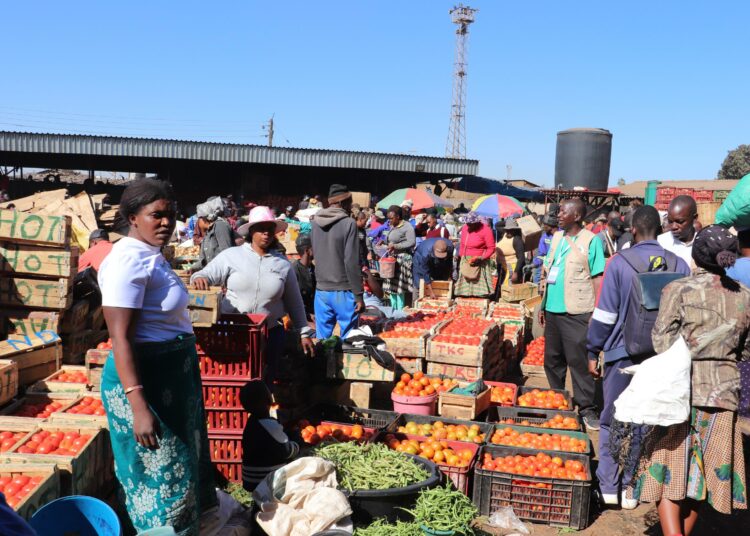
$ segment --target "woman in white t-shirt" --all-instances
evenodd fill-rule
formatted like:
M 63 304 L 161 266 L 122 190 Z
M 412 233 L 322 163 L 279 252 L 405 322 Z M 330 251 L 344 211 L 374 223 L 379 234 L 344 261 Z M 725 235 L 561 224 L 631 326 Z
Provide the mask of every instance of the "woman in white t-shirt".
M 171 187 L 165 182 L 152 179 L 141 179 L 130 184 L 123 192 L 119 213 L 129 224 L 129 234 L 116 243 L 102 264 L 99 273 L 103 309 L 113 346 L 103 371 L 101 392 L 108 419 L 117 477 L 125 491 L 127 511 L 137 532 L 154 527 L 171 525 L 179 535 L 198 535 L 200 513 L 216 504 L 195 340 L 187 309 L 189 299 L 187 289 L 160 252 L 168 242 L 175 228 L 175 211 Z

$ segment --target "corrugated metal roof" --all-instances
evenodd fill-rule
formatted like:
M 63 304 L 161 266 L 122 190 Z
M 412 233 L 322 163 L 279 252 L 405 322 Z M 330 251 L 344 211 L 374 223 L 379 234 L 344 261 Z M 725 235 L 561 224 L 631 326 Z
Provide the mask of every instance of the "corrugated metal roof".
M 367 169 L 400 172 L 415 172 L 456 176 L 477 174 L 479 161 L 473 160 L 411 155 L 334 150 L 275 147 L 179 140 L 40 133 L 0 131 L 0 151 L 63 154 L 81 154 L 117 157 L 180 159 L 297 166 Z

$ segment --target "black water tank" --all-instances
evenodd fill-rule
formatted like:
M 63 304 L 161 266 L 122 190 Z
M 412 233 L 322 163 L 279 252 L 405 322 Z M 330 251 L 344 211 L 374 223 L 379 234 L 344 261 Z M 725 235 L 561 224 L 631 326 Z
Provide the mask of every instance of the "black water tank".
M 577 186 L 584 187 L 590 190 L 606 191 L 608 187 L 610 167 L 612 134 L 608 130 L 595 128 L 575 128 L 557 132 L 557 139 L 555 169 L 555 187 L 566 189 L 571 189 Z

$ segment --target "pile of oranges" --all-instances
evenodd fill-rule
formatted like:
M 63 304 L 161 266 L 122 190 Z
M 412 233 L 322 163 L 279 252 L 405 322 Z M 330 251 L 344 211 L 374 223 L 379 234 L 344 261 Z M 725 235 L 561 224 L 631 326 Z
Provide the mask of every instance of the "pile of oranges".
M 579 430 L 580 426 L 576 418 L 572 417 L 565 417 L 559 414 L 556 414 L 549 420 L 539 424 L 533 423 L 527 420 L 523 420 L 519 422 L 511 418 L 506 419 L 502 419 L 497 423 L 511 425 L 517 424 L 523 426 L 530 426 L 540 428 L 565 429 L 570 430 Z
M 536 388 L 523 394 L 518 397 L 517 405 L 521 407 L 530 407 L 560 410 L 569 410 L 570 408 L 564 394 L 550 390 L 541 390 Z
M 27 434 L 27 432 L 20 432 L 2 431 L 0 434 L 0 452 L 4 452 L 7 451 Z
M 478 424 L 472 424 L 468 426 L 461 424 L 447 424 L 441 421 L 430 422 L 419 424 L 411 421 L 402 426 L 398 427 L 397 432 L 428 437 L 438 440 L 455 440 L 475 443 L 480 444 L 484 442 L 485 438 Z
M 55 401 L 51 399 L 47 399 L 39 403 L 25 403 L 12 414 L 13 416 L 22 417 L 40 418 L 43 419 L 50 417 L 51 413 L 56 412 L 63 408 L 63 403 Z
M 322 442 L 334 442 L 367 441 L 372 437 L 372 432 L 364 429 L 362 425 L 357 424 L 353 425 L 347 425 L 330 423 L 326 423 L 315 426 L 304 420 L 298 423 L 302 440 L 307 444 L 316 445 Z
M 574 460 L 565 460 L 557 456 L 552 457 L 545 453 L 541 452 L 534 455 L 518 455 L 493 458 L 490 453 L 485 453 L 482 463 L 482 469 L 532 477 L 554 478 L 583 481 L 588 479 L 585 467 L 582 462 Z
M 87 383 L 88 379 L 84 371 L 63 371 L 49 381 L 54 381 L 68 383 Z
M 87 415 L 103 416 L 106 415 L 101 399 L 86 396 L 73 406 L 65 411 L 66 414 Z
M 383 442 L 388 445 L 391 449 L 425 458 L 437 464 L 446 466 L 457 467 L 469 467 L 473 457 L 474 453 L 471 449 L 451 448 L 448 442 L 444 440 L 428 439 L 422 441 L 415 439 L 406 439 L 400 440 L 392 434 L 387 434 Z
M 23 454 L 44 454 L 64 456 L 74 456 L 78 454 L 91 438 L 90 434 L 81 434 L 75 431 L 67 431 L 61 430 L 55 431 L 41 430 L 31 436 L 28 440 L 18 447 L 17 452 Z
M 43 479 L 43 476 L 31 476 L 21 473 L 17 473 L 11 474 L 5 473 L 0 476 L 0 493 L 4 494 L 8 505 L 15 509 L 21 502 L 27 496 L 38 486 Z
M 448 391 L 459 384 L 455 379 L 442 379 L 435 377 L 427 377 L 420 371 L 416 371 L 413 376 L 407 373 L 402 374 L 399 381 L 393 389 L 393 393 L 400 396 L 421 396 L 423 397 L 436 395 L 436 393 Z
M 496 429 L 491 438 L 491 443 L 507 446 L 511 446 L 536 449 L 541 450 L 551 450 L 578 453 L 585 453 L 588 445 L 586 440 L 573 438 L 558 434 L 543 434 L 527 432 L 520 432 L 509 427 Z
M 527 353 L 523 361 L 523 365 L 544 366 L 544 355 L 545 337 L 541 337 L 537 338 L 530 342 L 527 347 Z
M 516 386 L 506 385 L 504 386 L 493 386 L 491 389 L 491 403 L 507 406 L 512 406 L 514 403 L 514 399 L 516 391 Z

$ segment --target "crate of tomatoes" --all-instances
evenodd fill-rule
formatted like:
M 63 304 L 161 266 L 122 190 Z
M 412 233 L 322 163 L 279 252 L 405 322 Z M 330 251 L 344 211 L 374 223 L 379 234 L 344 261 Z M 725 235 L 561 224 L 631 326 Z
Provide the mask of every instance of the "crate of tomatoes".
M 390 432 L 411 434 L 441 440 L 459 441 L 477 444 L 483 444 L 491 434 L 494 427 L 490 424 L 463 420 L 412 414 L 402 414 L 385 430 Z
M 520 364 L 520 367 L 523 374 L 528 377 L 546 377 L 544 370 L 544 355 L 545 339 L 543 336 L 535 339 L 526 346 L 526 353 Z
M 358 424 L 378 431 L 386 429 L 390 425 L 398 418 L 399 414 L 393 411 L 363 408 L 352 406 L 325 403 L 321 403 L 313 406 L 303 411 L 302 413 L 308 422 L 315 425 L 323 421 L 327 421 L 351 425 Z
M 592 477 L 588 455 L 533 450 L 514 447 L 494 446 L 487 445 L 481 448 L 475 471 L 473 502 L 479 509 L 480 515 L 491 515 L 502 507 L 512 507 L 518 517 L 524 520 L 582 530 L 588 525 L 588 519 Z
M 496 406 L 488 408 L 487 417 L 487 422 L 505 424 L 527 426 L 541 428 L 562 429 L 580 431 L 582 427 L 578 414 L 572 411 L 564 411 L 523 407 L 501 407 Z
M 590 440 L 587 433 L 563 429 L 543 430 L 534 427 L 503 424 L 497 424 L 488 442 L 492 444 L 507 446 L 578 453 L 583 454 L 590 454 Z
M 373 441 L 388 445 L 390 449 L 422 457 L 436 464 L 439 470 L 453 483 L 457 490 L 469 496 L 471 488 L 471 479 L 480 445 L 454 440 L 440 440 L 417 435 L 401 433 L 381 432 Z
M 209 433 L 233 433 L 242 434 L 249 416 L 242 406 L 240 399 L 240 390 L 245 385 L 246 381 L 212 381 L 204 380 L 202 383 L 203 397 L 208 429 Z
M 107 428 L 108 424 L 106 414 L 101 397 L 98 393 L 89 393 L 79 397 L 69 405 L 61 410 L 50 415 L 50 422 L 62 423 L 85 424 Z
M 483 366 L 486 361 L 494 356 L 496 359 L 499 349 L 501 334 L 501 329 L 494 321 L 479 318 L 465 317 L 457 317 L 441 325 L 429 340 L 427 346 L 427 360 L 441 363 L 466 366 Z
M 56 423 L 41 423 L 7 452 L 2 455 L 11 462 L 26 463 L 55 463 L 61 472 L 61 486 L 63 494 L 75 494 L 96 496 L 112 485 L 114 479 L 112 454 L 107 431 L 97 426 Z
M 33 424 L 37 424 L 49 418 L 53 414 L 61 411 L 68 407 L 79 396 L 75 393 L 53 393 L 43 394 L 31 393 L 16 400 L 7 406 L 0 410 L 0 423 L 5 422 L 11 422 Z
M 448 318 L 448 314 L 443 312 L 424 312 L 418 311 L 406 318 L 390 321 L 385 326 L 379 337 L 385 341 L 387 350 L 395 356 L 402 357 L 426 357 L 426 342 L 428 337 Z
M 495 406 L 505 406 L 510 407 L 515 406 L 518 387 L 517 385 L 511 383 L 488 381 L 484 381 L 485 384 L 490 387 L 491 391 L 490 405 Z
M 525 407 L 556 410 L 573 411 L 573 403 L 569 393 L 565 390 L 549 389 L 523 386 L 519 388 L 516 406 L 521 407 Z
M 4 493 L 7 504 L 16 511 L 18 515 L 27 520 L 40 508 L 46 504 L 60 497 L 60 475 L 56 465 L 47 463 L 3 463 L 0 467 L 0 493 Z
M 46 378 L 35 383 L 27 392 L 39 393 L 62 392 L 70 392 L 79 393 L 87 390 L 89 383 L 87 372 L 85 366 L 68 365 L 63 365 L 61 369 Z

